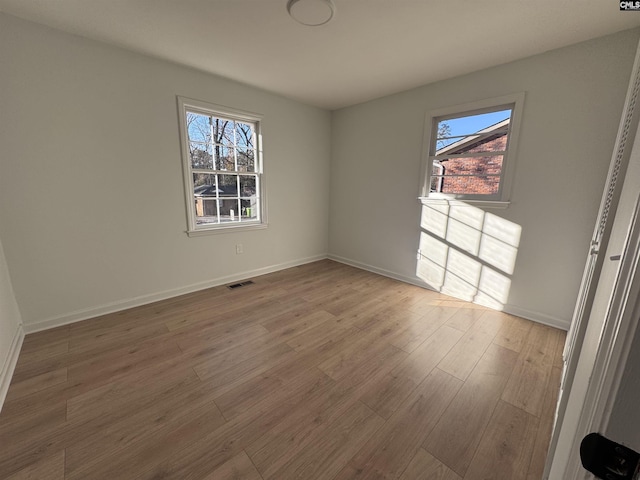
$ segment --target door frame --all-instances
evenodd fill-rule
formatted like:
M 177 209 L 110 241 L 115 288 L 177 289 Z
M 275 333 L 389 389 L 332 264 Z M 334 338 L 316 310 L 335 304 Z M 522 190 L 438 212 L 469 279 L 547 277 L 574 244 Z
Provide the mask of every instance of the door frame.
M 628 165 L 637 135 L 640 95 L 640 47 L 639 43 L 627 92 L 621 120 L 594 234 L 565 350 L 563 378 L 555 423 L 543 478 L 571 480 L 590 477 L 578 460 L 579 445 L 585 435 L 593 431 L 604 432 L 609 420 L 633 337 L 638 325 L 640 309 L 640 276 L 637 272 L 640 255 L 640 198 L 636 201 L 633 217 L 627 228 L 621 261 L 612 283 L 602 287 L 609 290 L 598 292 L 601 301 L 609 295 L 605 317 L 591 318 L 594 303 L 603 265 L 606 260 L 605 256 L 622 253 L 608 251 L 608 245 L 620 196 L 624 187 L 622 179 Z

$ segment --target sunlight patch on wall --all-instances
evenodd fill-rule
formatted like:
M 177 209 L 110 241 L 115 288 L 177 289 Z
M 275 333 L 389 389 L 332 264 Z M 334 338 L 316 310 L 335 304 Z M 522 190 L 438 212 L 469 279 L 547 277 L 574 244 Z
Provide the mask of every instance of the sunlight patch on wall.
M 507 302 L 521 235 L 521 227 L 514 223 L 460 201 L 448 200 L 432 200 L 424 199 L 422 209 L 420 239 L 416 275 L 437 291 L 460 299 L 479 304 L 501 311 Z

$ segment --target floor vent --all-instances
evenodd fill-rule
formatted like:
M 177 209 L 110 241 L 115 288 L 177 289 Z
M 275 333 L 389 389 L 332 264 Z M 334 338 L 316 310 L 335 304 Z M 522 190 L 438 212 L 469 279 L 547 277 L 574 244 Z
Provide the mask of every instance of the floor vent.
M 250 280 L 246 281 L 226 286 L 228 287 L 226 288 L 233 289 L 239 288 L 244 286 L 253 284 L 254 282 Z

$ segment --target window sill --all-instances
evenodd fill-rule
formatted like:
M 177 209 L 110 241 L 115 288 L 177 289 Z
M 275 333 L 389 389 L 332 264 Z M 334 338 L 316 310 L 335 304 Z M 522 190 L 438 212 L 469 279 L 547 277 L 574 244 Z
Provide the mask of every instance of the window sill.
M 255 223 L 253 224 L 248 224 L 226 225 L 222 227 L 202 228 L 194 230 L 185 231 L 189 237 L 194 237 L 205 236 L 215 234 L 221 234 L 242 231 L 265 229 L 267 228 L 268 224 L 264 223 Z
M 417 197 L 424 204 L 430 204 L 432 205 L 437 204 L 455 206 L 472 206 L 480 208 L 484 208 L 505 209 L 509 207 L 511 202 L 507 201 L 487 200 L 463 200 L 438 197 Z

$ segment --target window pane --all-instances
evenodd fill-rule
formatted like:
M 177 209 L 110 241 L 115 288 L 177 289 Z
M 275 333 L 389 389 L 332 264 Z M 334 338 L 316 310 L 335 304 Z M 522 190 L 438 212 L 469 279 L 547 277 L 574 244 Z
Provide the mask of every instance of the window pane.
M 240 122 L 235 122 L 236 138 L 236 145 L 241 148 L 250 149 L 254 148 L 254 134 L 252 125 Z
M 227 170 L 234 171 L 235 169 L 234 149 L 233 148 L 216 145 L 214 149 L 215 153 L 216 163 L 216 170 Z
M 474 141 L 472 145 L 467 146 L 464 150 L 458 153 L 474 153 L 491 152 L 506 151 L 507 148 L 508 134 L 501 133 L 496 135 L 480 137 Z
M 215 224 L 219 223 L 217 215 L 217 200 L 209 198 L 196 198 L 196 223 L 200 225 L 207 224 Z
M 190 152 L 191 166 L 195 169 L 213 169 L 213 163 L 212 148 L 210 144 L 206 144 L 194 142 L 190 142 L 189 146 Z
M 188 235 L 197 230 L 206 231 L 220 228 L 239 227 L 241 222 L 252 224 L 263 222 L 262 196 L 260 179 L 261 153 L 257 150 L 259 123 L 258 116 L 220 109 L 215 105 L 195 100 L 178 97 L 183 123 L 180 127 L 180 137 L 182 141 L 183 166 L 192 179 L 192 189 L 189 184 L 185 190 L 189 228 Z
M 445 176 L 441 178 L 441 192 L 451 194 L 464 194 L 487 195 L 497 194 L 499 192 L 500 176 Z
M 214 174 L 200 173 L 193 173 L 194 190 L 194 194 L 202 194 L 211 195 L 215 196 L 216 177 Z
M 251 172 L 255 171 L 254 150 L 250 149 L 238 148 L 237 152 L 238 166 L 238 171 L 243 172 Z
M 502 169 L 503 155 L 476 157 L 460 158 L 455 158 L 438 161 L 444 169 L 444 175 L 493 175 L 501 175 Z M 436 171 L 434 166 L 434 173 Z
M 193 174 L 195 210 L 196 214 L 196 224 L 205 224 L 218 223 L 216 194 L 217 190 L 215 178 L 214 174 Z
M 220 222 L 234 222 L 240 221 L 239 212 L 240 212 L 238 199 L 220 199 Z
M 492 130 L 496 132 L 506 133 L 508 129 L 508 124 L 504 125 L 499 125 L 505 120 L 510 119 L 512 111 L 511 109 L 507 109 L 494 112 L 485 113 L 476 115 L 468 115 L 455 118 L 439 120 L 437 123 L 436 151 L 455 144 L 468 149 L 468 142 L 476 140 L 473 135 L 483 131 Z
M 187 112 L 187 128 L 189 140 L 192 141 L 207 143 L 211 143 L 211 136 L 210 117 L 205 115 L 198 114 L 190 112 Z
M 234 146 L 234 121 L 213 117 L 213 124 L 214 140 L 216 144 L 227 146 Z
M 258 220 L 258 205 L 256 196 L 249 199 L 241 199 L 241 212 L 242 220 Z
M 218 177 L 218 186 L 220 190 L 219 195 L 222 197 L 238 197 L 237 182 L 237 175 L 229 175 L 219 174 Z
M 240 185 L 240 197 L 251 197 L 256 195 L 256 175 L 239 175 Z
M 434 161 L 431 180 L 431 191 L 455 194 L 490 195 L 498 193 L 502 169 L 503 156 L 497 156 L 458 158 Z

